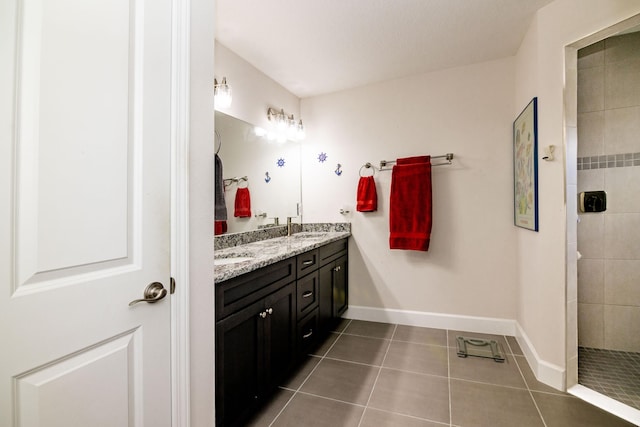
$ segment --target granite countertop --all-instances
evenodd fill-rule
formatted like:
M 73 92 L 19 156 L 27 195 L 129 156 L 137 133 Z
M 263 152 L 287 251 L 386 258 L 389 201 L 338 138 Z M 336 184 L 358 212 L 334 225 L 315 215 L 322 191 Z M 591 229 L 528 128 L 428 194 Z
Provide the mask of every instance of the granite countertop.
M 333 232 L 300 232 L 288 237 L 278 237 L 235 246 L 215 251 L 214 266 L 214 282 L 218 283 L 255 270 L 325 245 L 348 237 L 352 234 L 347 231 L 335 231 Z

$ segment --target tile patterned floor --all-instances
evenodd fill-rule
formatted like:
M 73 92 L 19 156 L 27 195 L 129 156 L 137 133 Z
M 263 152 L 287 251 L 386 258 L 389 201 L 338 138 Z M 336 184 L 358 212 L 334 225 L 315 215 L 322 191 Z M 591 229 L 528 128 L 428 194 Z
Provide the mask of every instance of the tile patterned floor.
M 607 350 L 591 348 L 579 347 L 579 353 L 578 382 L 582 385 L 635 408 L 640 410 L 640 353 Z
M 345 320 L 278 391 L 274 397 L 251 422 L 250 426 L 333 427 L 498 427 L 502 426 L 583 427 L 612 427 L 632 425 L 576 398 L 537 382 L 515 339 L 509 337 L 369 322 Z M 503 364 L 490 359 L 476 357 L 458 358 L 455 337 L 459 335 L 496 340 L 506 359 Z

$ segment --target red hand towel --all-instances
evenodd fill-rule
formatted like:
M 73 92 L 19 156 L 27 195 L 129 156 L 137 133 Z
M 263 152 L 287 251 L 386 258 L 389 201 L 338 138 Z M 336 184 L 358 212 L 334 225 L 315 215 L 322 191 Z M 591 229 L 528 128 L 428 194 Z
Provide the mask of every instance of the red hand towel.
M 399 249 L 427 251 L 429 247 L 432 222 L 432 203 L 431 170 L 430 156 L 421 156 L 396 160 L 396 166 L 393 167 L 390 200 L 390 236 L 389 241 L 391 249 Z
M 221 220 L 217 220 L 215 221 L 214 222 L 214 235 L 218 235 L 226 233 L 228 228 L 227 225 L 227 221 Z
M 377 195 L 375 182 L 373 176 L 367 176 L 363 177 L 360 177 L 357 192 L 357 211 L 364 212 L 372 212 L 377 210 Z
M 235 206 L 234 217 L 251 217 L 251 206 L 249 188 L 238 188 L 236 192 L 235 201 Z

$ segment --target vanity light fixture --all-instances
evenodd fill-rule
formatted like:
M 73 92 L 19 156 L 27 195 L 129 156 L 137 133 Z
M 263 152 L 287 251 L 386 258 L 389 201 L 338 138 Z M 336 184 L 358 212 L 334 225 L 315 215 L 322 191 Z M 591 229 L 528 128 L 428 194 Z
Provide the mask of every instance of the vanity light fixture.
M 259 132 L 266 132 L 266 135 L 269 140 L 276 140 L 281 143 L 287 140 L 303 140 L 306 136 L 304 126 L 302 120 L 296 121 L 293 114 L 286 114 L 283 109 L 279 111 L 273 108 L 268 108 L 267 115 L 268 119 L 271 124 L 271 129 L 267 131 L 256 131 Z
M 223 77 L 220 83 L 214 77 L 214 103 L 216 109 L 225 109 L 230 107 L 232 101 L 231 88 L 227 83 L 226 78 L 227 77 Z

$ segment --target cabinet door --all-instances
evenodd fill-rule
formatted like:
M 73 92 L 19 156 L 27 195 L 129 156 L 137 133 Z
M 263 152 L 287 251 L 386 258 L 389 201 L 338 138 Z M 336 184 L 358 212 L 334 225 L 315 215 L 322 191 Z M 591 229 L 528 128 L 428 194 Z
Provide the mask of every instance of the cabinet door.
M 333 275 L 334 263 L 329 263 L 319 269 L 319 307 L 318 316 L 319 328 L 322 333 L 328 332 L 331 328 L 332 324 L 333 310 Z
M 343 256 L 335 261 L 333 271 L 333 287 L 332 291 L 333 295 L 333 317 L 336 318 L 341 316 L 346 310 L 348 306 L 347 265 L 347 257 Z
M 257 404 L 261 390 L 262 376 L 264 369 L 263 363 L 264 331 L 265 320 L 259 315 L 263 311 L 263 302 L 259 301 L 217 323 L 216 330 L 216 415 L 217 425 L 222 426 L 234 425 L 247 410 Z
M 265 371 L 266 377 L 265 387 L 270 388 L 278 386 L 284 375 L 288 373 L 293 364 L 295 355 L 296 311 L 296 284 L 294 282 L 265 298 L 264 305 L 267 313 L 265 335 Z

